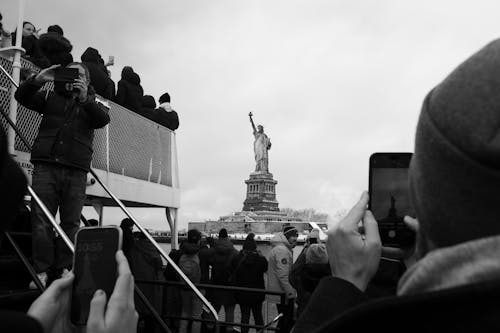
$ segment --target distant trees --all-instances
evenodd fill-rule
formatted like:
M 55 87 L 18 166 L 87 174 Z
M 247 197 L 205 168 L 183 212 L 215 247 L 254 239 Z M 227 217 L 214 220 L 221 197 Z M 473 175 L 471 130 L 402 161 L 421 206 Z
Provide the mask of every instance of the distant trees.
M 319 212 L 312 208 L 304 209 L 300 209 L 298 210 L 290 208 L 281 208 L 280 211 L 286 213 L 290 216 L 303 219 L 304 221 L 323 222 L 327 222 L 329 215 L 325 213 Z

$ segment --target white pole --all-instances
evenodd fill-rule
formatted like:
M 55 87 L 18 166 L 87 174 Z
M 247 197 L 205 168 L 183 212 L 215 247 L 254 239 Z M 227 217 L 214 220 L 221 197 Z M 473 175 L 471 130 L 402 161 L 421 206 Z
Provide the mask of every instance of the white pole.
M 19 85 L 21 62 L 20 63 L 21 53 L 20 49 L 22 44 L 22 38 L 23 24 L 25 5 L 25 0 L 19 0 L 19 6 L 17 26 L 16 39 L 16 45 L 17 50 L 15 50 L 12 69 L 12 76 L 15 82 Z M 16 85 L 12 82 L 11 89 L 9 116 L 15 125 L 17 117 L 17 108 L 18 104 L 14 97 L 16 89 Z M 7 136 L 8 134 L 9 152 L 13 155 L 15 155 L 15 132 L 13 128 L 9 125 Z

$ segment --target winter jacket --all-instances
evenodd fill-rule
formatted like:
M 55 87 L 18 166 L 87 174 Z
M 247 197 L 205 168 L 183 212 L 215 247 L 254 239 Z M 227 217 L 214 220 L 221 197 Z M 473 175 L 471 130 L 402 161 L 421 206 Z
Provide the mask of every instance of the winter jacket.
M 94 134 L 94 129 L 104 127 L 110 120 L 107 110 L 102 104 L 95 102 L 91 94 L 86 102 L 82 103 L 70 96 L 64 96 L 53 91 L 39 91 L 41 86 L 31 79 L 20 85 L 15 94 L 16 100 L 22 105 L 43 115 L 39 128 L 38 134 L 34 142 L 31 157 L 32 162 L 43 162 L 54 163 L 85 170 L 89 170 L 93 152 L 92 146 Z M 91 86 L 88 93 L 92 91 Z
M 267 271 L 268 265 L 267 259 L 256 251 L 249 251 L 243 250 L 232 260 L 231 264 L 233 273 L 232 274 L 236 286 L 240 287 L 265 289 L 264 274 Z M 265 298 L 265 294 L 260 294 L 241 292 L 237 292 L 234 294 L 239 305 L 248 305 L 259 304 L 263 302 Z
M 72 46 L 68 39 L 67 39 L 58 33 L 53 32 L 49 32 L 41 35 L 38 41 L 40 50 L 44 57 L 48 59 L 50 65 L 60 64 L 62 67 L 66 66 L 73 61 L 73 57 L 71 56 Z
M 129 252 L 131 270 L 135 279 L 162 281 L 162 261 L 159 253 L 149 240 L 143 238 L 135 239 L 134 245 Z M 139 287 L 142 292 L 159 313 L 161 313 L 162 297 L 163 292 L 161 285 L 145 284 L 140 284 Z M 149 312 L 142 302 L 136 298 L 135 304 L 139 313 L 144 314 L 149 314 Z
M 140 79 L 139 75 L 133 72 L 132 68 L 127 66 L 123 68 L 121 75 L 121 79 L 118 83 L 116 98 L 116 103 L 117 103 L 130 110 L 135 112 L 140 113 L 142 105 L 143 89 L 140 83 Z
M 170 130 L 175 131 L 179 126 L 179 120 L 177 112 L 171 108 L 169 103 L 164 103 L 158 108 L 154 111 L 154 116 L 153 120 L 159 124 L 170 129 Z
M 209 258 L 211 269 L 211 276 L 210 283 L 216 285 L 229 285 L 229 278 L 232 273 L 231 263 L 234 257 L 238 255 L 238 251 L 234 247 L 231 241 L 227 238 L 219 238 L 216 242 L 213 248 L 210 249 L 211 254 Z M 233 292 L 229 291 L 215 290 L 210 290 L 209 296 L 213 303 L 223 305 L 231 305 L 236 303 Z
M 155 113 L 156 103 L 154 97 L 149 95 L 146 95 L 142 97 L 142 106 L 140 111 L 139 114 L 148 119 L 155 121 Z
M 293 255 L 292 248 L 284 234 L 280 232 L 272 238 L 271 243 L 273 247 L 269 255 L 268 261 L 269 265 L 268 270 L 268 282 L 267 289 L 273 291 L 284 292 L 287 299 L 296 298 L 296 292 L 289 281 L 289 277 L 293 263 Z M 268 295 L 267 298 L 269 302 L 280 303 L 280 297 L 275 295 Z
M 90 74 L 91 85 L 95 88 L 97 94 L 109 100 L 112 100 L 114 96 L 114 82 L 110 82 L 111 80 L 108 75 L 106 67 L 104 66 L 104 62 L 101 56 L 95 48 L 88 47 L 82 55 L 81 59 L 88 69 Z

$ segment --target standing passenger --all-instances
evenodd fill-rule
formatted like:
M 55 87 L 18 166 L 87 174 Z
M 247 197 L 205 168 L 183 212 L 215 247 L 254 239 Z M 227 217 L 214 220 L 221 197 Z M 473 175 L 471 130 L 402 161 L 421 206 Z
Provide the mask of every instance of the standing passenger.
M 293 247 L 298 237 L 298 233 L 296 228 L 291 226 L 287 226 L 282 233 L 276 234 L 271 241 L 273 247 L 269 255 L 268 282 L 268 289 L 272 291 L 285 292 L 286 304 L 280 304 L 280 296 L 268 295 L 268 300 L 276 304 L 278 313 L 282 313 L 283 317 L 278 321 L 278 327 L 282 333 L 286 333 L 290 331 L 293 325 L 293 319 L 294 301 L 296 297 L 296 292 L 289 281 L 289 277 L 293 263 Z
M 267 271 L 268 265 L 266 258 L 259 253 L 256 242 L 254 239 L 255 234 L 249 233 L 244 242 L 242 251 L 232 260 L 232 264 L 234 281 L 236 286 L 250 288 L 265 289 L 264 274 Z M 263 325 L 262 304 L 265 298 L 264 293 L 236 292 L 235 295 L 241 310 L 241 324 L 249 324 L 250 312 L 254 313 L 253 314 L 255 325 Z M 246 327 L 242 327 L 240 332 L 246 333 L 250 330 Z
M 59 211 L 62 228 L 72 242 L 80 224 L 80 217 L 86 196 L 85 192 L 87 177 L 93 152 L 92 145 L 95 129 L 103 127 L 109 123 L 110 119 L 105 107 L 95 101 L 89 82 L 89 74 L 87 68 L 80 63 L 71 63 L 66 67 L 78 69 L 79 77 L 73 83 L 55 82 L 54 92 L 40 91 L 43 84 L 54 79 L 54 69 L 58 66 L 51 66 L 24 82 L 15 93 L 15 97 L 22 105 L 43 115 L 31 154 L 31 161 L 34 165 L 32 180 L 32 187 L 53 216 Z M 47 272 L 51 267 L 60 270 L 71 268 L 73 255 L 61 239 L 55 240 L 53 229 L 39 206 L 33 200 L 31 205 L 32 221 L 33 256 L 35 269 L 43 285 L 47 282 Z M 30 287 L 36 287 L 33 282 Z

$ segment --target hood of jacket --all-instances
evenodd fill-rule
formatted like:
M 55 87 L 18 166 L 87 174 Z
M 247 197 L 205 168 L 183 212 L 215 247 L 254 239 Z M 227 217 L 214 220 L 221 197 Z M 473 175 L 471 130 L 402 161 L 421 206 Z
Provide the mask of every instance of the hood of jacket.
M 222 238 L 217 240 L 214 246 L 215 253 L 218 254 L 222 255 L 226 255 L 230 253 L 234 250 L 234 246 L 232 242 L 227 238 Z
M 102 59 L 101 56 L 97 50 L 91 47 L 88 47 L 82 55 L 81 58 L 82 62 L 88 62 L 93 63 L 100 64 Z
M 245 260 L 244 265 L 249 267 L 254 266 L 259 263 L 259 262 L 261 255 L 259 255 L 257 251 L 253 251 L 241 250 L 239 254 L 239 259 L 241 260 L 245 255 Z
M 126 66 L 122 69 L 121 78 L 124 80 L 134 85 L 139 85 L 140 83 L 140 78 L 138 74 L 133 71 L 132 67 L 128 66 Z
M 156 109 L 156 103 L 154 97 L 150 95 L 144 95 L 142 98 L 142 106 L 146 108 Z
M 198 253 L 200 249 L 200 247 L 198 244 L 192 243 L 186 241 L 182 243 L 180 247 L 181 251 L 185 253 L 186 254 L 190 255 Z
M 500 252 L 500 236 L 493 236 L 463 243 L 453 246 L 433 250 L 407 270 L 400 280 L 398 286 L 398 295 L 405 295 L 451 288 L 473 283 L 484 282 L 492 280 L 500 279 L 500 262 L 497 257 Z
M 271 245 L 274 247 L 279 245 L 283 245 L 287 247 L 290 250 L 292 250 L 292 247 L 285 235 L 281 232 L 280 232 L 273 236 L 273 237 L 271 240 Z

